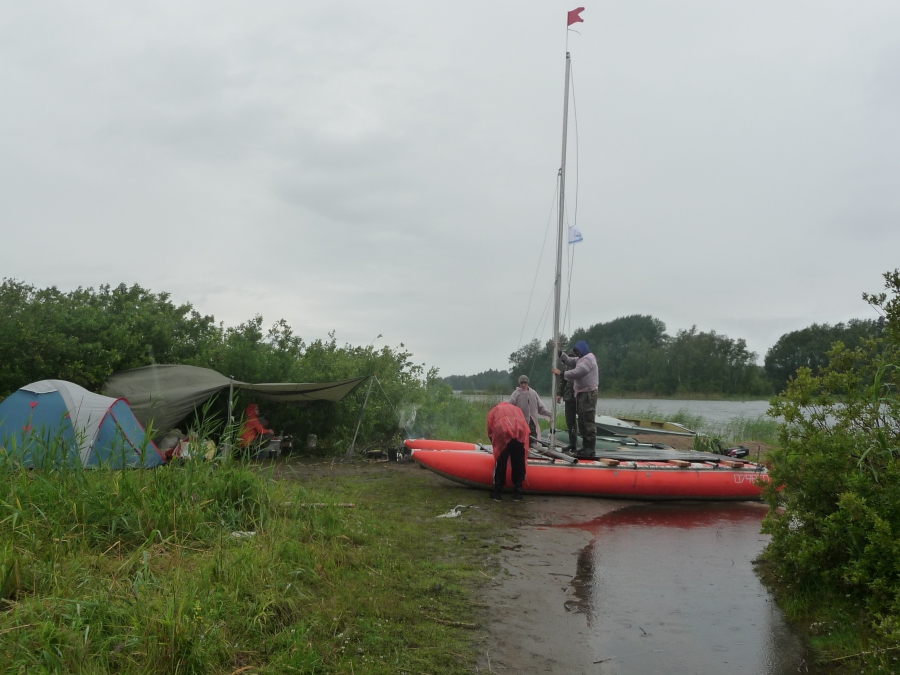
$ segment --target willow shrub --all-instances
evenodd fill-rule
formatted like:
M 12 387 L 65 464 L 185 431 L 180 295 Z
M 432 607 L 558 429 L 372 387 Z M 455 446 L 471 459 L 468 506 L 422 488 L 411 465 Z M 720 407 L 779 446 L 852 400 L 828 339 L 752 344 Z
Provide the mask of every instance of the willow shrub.
M 400 440 L 405 411 L 419 410 L 424 430 L 414 425 L 408 432 L 444 434 L 457 431 L 471 437 L 481 411 L 475 406 L 448 401 L 450 387 L 439 382 L 436 371 L 416 362 L 404 345 L 375 347 L 339 344 L 333 332 L 325 339 L 303 340 L 285 320 L 277 320 L 267 329 L 260 315 L 228 328 L 186 304 L 175 305 L 167 293 L 155 293 L 138 286 L 103 286 L 64 292 L 54 287 L 43 289 L 7 278 L 0 281 L 0 400 L 27 383 L 43 379 L 65 379 L 97 392 L 114 372 L 156 363 L 185 364 L 209 368 L 247 382 L 320 382 L 368 376 L 376 376 L 359 431 L 358 446 Z M 238 417 L 249 403 L 260 402 L 272 429 L 294 435 L 302 443 L 308 434 L 318 435 L 318 448 L 335 453 L 344 452 L 353 437 L 368 390 L 367 381 L 339 403 L 316 402 L 303 406 L 260 401 L 247 394 L 238 398 Z M 215 410 L 220 422 L 225 418 L 226 398 L 218 396 Z
M 830 351 L 830 364 L 817 375 L 802 367 L 783 393 L 773 400 L 771 413 L 785 419 L 779 433 L 780 447 L 770 453 L 772 481 L 765 494 L 770 508 L 763 530 L 773 535 L 766 554 L 778 579 L 793 595 L 811 598 L 809 614 L 828 605 L 845 607 L 850 615 L 862 611 L 863 623 L 874 626 L 876 640 L 900 641 L 900 433 L 900 399 L 897 394 L 900 366 L 900 270 L 885 274 L 889 293 L 863 296 L 887 317 L 884 338 L 872 339 L 851 351 L 838 341 Z

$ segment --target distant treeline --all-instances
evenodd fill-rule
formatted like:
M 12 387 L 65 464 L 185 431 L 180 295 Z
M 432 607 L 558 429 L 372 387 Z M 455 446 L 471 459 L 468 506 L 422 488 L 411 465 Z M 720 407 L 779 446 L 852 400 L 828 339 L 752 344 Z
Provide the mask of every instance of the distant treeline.
M 796 375 L 799 367 L 810 367 L 813 375 L 819 375 L 829 363 L 828 353 L 838 341 L 851 350 L 858 348 L 867 340 L 882 337 L 884 329 L 884 317 L 876 320 L 863 320 L 853 319 L 844 324 L 813 324 L 806 328 L 784 334 L 768 351 L 765 357 L 765 372 L 779 391 L 785 389 L 788 380 Z
M 470 376 L 458 375 L 453 375 L 443 378 L 444 382 L 452 387 L 453 390 L 462 391 L 466 390 L 489 391 L 506 391 L 510 380 L 510 373 L 506 370 L 497 370 L 491 369 Z
M 564 337 L 563 344 L 570 346 L 585 339 L 599 362 L 601 391 L 612 393 L 642 392 L 663 395 L 690 394 L 717 395 L 769 395 L 784 389 L 799 367 L 808 367 L 817 375 L 828 363 L 828 353 L 834 343 L 841 342 L 850 350 L 860 346 L 864 340 L 881 336 L 884 320 L 853 320 L 835 325 L 817 324 L 784 334 L 767 353 L 762 366 L 758 364 L 758 354 L 749 350 L 744 339 L 734 339 L 714 331 L 703 332 L 694 327 L 669 335 L 663 322 L 651 316 L 632 315 L 574 331 L 571 338 Z M 515 388 L 518 375 L 529 374 L 533 386 L 542 393 L 548 393 L 551 386 L 550 368 L 552 343 L 535 340 L 511 354 L 506 389 Z M 489 381 L 496 388 L 496 380 L 489 380 L 488 375 L 498 378 L 504 371 L 490 370 L 475 376 L 454 376 L 443 378 L 445 382 L 476 384 Z M 454 389 L 488 389 L 488 386 L 457 386 L 453 384 Z

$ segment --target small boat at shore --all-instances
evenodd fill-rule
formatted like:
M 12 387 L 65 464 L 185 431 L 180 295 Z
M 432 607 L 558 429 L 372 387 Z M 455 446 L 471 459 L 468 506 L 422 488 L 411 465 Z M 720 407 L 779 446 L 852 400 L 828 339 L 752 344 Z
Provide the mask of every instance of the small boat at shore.
M 683 451 L 652 444 L 638 444 L 601 451 L 602 455 L 591 458 L 574 458 L 571 464 L 559 462 L 548 456 L 539 456 L 542 449 L 536 448 L 529 457 L 523 491 L 529 494 L 573 495 L 644 500 L 759 500 L 762 488 L 769 480 L 768 471 L 761 465 L 710 453 Z M 476 489 L 493 490 L 494 459 L 489 446 L 451 441 L 412 439 L 404 443 L 412 452 L 412 459 L 422 467 L 450 480 Z M 512 485 L 510 475 L 506 485 Z
M 696 432 L 680 424 L 672 422 L 638 418 L 617 418 L 605 415 L 596 415 L 595 420 L 598 431 L 602 433 L 623 436 L 632 436 L 638 434 L 672 435 L 679 436 L 695 436 Z

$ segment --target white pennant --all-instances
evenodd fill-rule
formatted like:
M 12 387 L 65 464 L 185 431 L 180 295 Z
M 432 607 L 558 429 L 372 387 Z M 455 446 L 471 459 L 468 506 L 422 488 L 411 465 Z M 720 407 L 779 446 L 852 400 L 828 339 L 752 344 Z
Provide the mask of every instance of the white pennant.
M 583 241 L 583 237 L 579 229 L 575 226 L 568 226 L 568 241 L 569 245 L 579 243 Z

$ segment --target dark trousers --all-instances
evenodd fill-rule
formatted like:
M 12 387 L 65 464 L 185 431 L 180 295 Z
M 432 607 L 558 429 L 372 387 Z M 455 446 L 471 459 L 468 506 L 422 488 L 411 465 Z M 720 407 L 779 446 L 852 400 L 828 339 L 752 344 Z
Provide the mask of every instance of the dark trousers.
M 499 491 L 505 485 L 505 481 L 508 461 L 511 462 L 513 487 L 520 490 L 526 475 L 525 446 L 518 440 L 512 440 L 508 444 L 497 458 L 494 471 L 494 483 L 495 489 Z
M 530 433 L 531 436 L 539 439 L 541 437 L 540 436 L 533 420 L 529 420 L 528 425 L 529 425 Z
M 578 444 L 578 437 L 579 433 L 577 421 L 576 410 L 577 408 L 574 396 L 570 399 L 564 400 L 565 406 L 565 419 L 569 434 L 570 444 L 574 449 Z
M 582 392 L 576 395 L 576 399 L 579 431 L 581 435 L 584 449 L 594 450 L 596 446 L 596 418 L 597 390 L 587 392 Z

